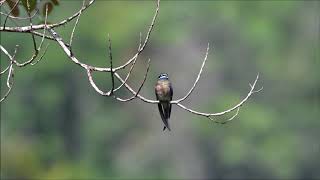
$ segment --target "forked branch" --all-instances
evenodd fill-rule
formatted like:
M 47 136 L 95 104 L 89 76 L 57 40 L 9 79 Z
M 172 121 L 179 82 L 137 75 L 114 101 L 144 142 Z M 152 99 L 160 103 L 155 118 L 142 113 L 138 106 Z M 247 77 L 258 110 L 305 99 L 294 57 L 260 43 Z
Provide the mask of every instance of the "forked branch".
M 6 84 L 8 88 L 7 92 L 4 95 L 0 100 L 0 103 L 4 101 L 8 96 L 10 93 L 13 86 L 14 80 L 13 82 L 14 78 L 14 67 L 13 69 L 15 54 L 16 54 L 16 50 L 15 52 L 13 56 L 12 56 L 7 52 L 5 48 L 4 48 L 0 45 L 1 50 L 6 54 L 10 61 L 10 65 L 8 67 L 9 72 L 8 73 Z
M 209 43 L 200 69 L 196 79 L 193 85 L 186 95 L 185 96 L 181 98 L 176 100 L 173 100 L 169 103 L 174 104 L 183 109 L 196 115 L 204 116 L 217 123 L 219 123 L 223 124 L 233 120 L 238 114 L 241 106 L 254 94 L 260 92 L 263 88 L 262 86 L 259 90 L 255 90 L 256 84 L 259 78 L 259 74 L 257 74 L 256 78 L 253 83 L 254 84 L 249 84 L 250 88 L 250 89 L 246 97 L 239 102 L 239 103 L 232 107 L 224 111 L 220 112 L 212 113 L 208 113 L 197 111 L 187 107 L 180 103 L 182 102 L 189 97 L 195 88 L 200 78 L 208 56 L 209 47 Z M 124 83 L 125 86 L 130 92 L 141 100 L 147 103 L 148 103 L 156 104 L 160 102 L 158 100 L 154 100 L 148 99 L 139 94 L 139 92 L 135 92 L 121 77 L 118 73 L 115 73 L 115 75 L 120 81 Z M 226 115 L 228 113 L 235 111 L 236 109 L 236 113 L 230 118 L 224 121 L 218 121 L 214 119 L 213 118 L 213 117 Z
M 110 37 L 108 33 L 108 41 L 109 67 L 98 67 L 83 63 L 83 61 L 77 58 L 75 53 L 73 52 L 72 45 L 73 40 L 76 29 L 82 14 L 95 0 L 90 0 L 88 4 L 85 4 L 86 0 L 83 0 L 82 8 L 78 12 L 59 23 L 47 25 L 46 20 L 44 24 L 36 25 L 32 25 L 32 16 L 28 12 L 28 18 L 30 22 L 30 26 L 18 27 L 6 27 L 5 24 L 0 29 L 0 31 L 30 33 L 34 44 L 34 55 L 27 61 L 23 63 L 18 63 L 14 57 L 17 51 L 17 47 L 12 57 L 4 47 L 0 45 L 2 51 L 7 55 L 10 60 L 10 64 L 0 73 L 2 74 L 8 71 L 7 84 L 8 90 L 4 97 L 0 100 L 2 101 L 9 95 L 13 82 L 13 65 L 20 67 L 30 64 L 32 65 L 40 50 L 44 40 L 47 38 L 56 41 L 60 47 L 71 61 L 79 66 L 84 70 L 85 70 L 90 84 L 96 92 L 102 96 L 107 96 L 112 97 L 121 102 L 127 102 L 137 98 L 147 103 L 156 104 L 160 101 L 146 98 L 140 94 L 140 92 L 146 81 L 150 66 L 150 59 L 148 60 L 145 74 L 137 90 L 135 90 L 129 85 L 128 81 L 137 61 L 138 57 L 144 50 L 148 43 L 158 15 L 160 6 L 160 0 L 157 0 L 154 14 L 147 31 L 145 39 L 142 41 L 141 32 L 140 35 L 140 39 L 138 48 L 135 54 L 121 65 L 117 67 L 113 67 L 113 62 L 111 42 Z M 226 123 L 232 121 L 238 114 L 242 105 L 246 103 L 253 94 L 260 92 L 262 88 L 256 90 L 256 85 L 259 78 L 259 73 L 253 83 L 248 85 L 250 85 L 250 89 L 248 93 L 240 102 L 226 110 L 221 112 L 209 113 L 199 111 L 189 108 L 182 104 L 194 91 L 200 79 L 208 57 L 209 49 L 209 42 L 199 71 L 190 89 L 183 97 L 169 102 L 176 105 L 184 110 L 196 115 L 203 116 L 217 123 Z M 92 74 L 95 72 L 110 73 L 111 79 L 111 88 L 106 91 L 100 89 L 95 82 Z M 69 39 L 69 44 L 65 43 L 66 41 L 59 35 L 55 29 L 74 19 L 76 17 L 76 20 Z M 127 98 L 121 98 L 116 96 L 116 92 L 124 87 L 132 94 Z M 216 117 L 225 115 L 232 112 L 236 112 L 231 117 L 223 121 L 218 121 L 213 118 Z M 124 79 L 119 75 L 118 71 L 127 68 L 125 67 L 130 67 Z M 41 42 L 38 48 L 36 44 L 35 37 L 37 35 L 42 37 Z M 119 86 L 115 87 L 115 80 L 121 81 Z M 43 33 L 36 32 L 36 30 L 44 29 Z M 50 34 L 49 36 L 44 33 L 46 29 Z M 12 18 L 8 13 L 6 18 Z
M 140 53 L 144 50 L 148 42 L 156 20 L 159 10 L 159 0 L 158 0 L 156 4 L 156 10 L 149 27 L 143 44 L 141 40 L 141 32 L 140 35 L 140 39 L 139 46 L 135 55 L 124 63 L 124 64 L 117 67 L 113 68 L 113 64 L 111 44 L 111 40 L 108 34 L 108 38 L 109 45 L 108 47 L 109 51 L 110 67 L 97 67 L 86 64 L 81 62 L 74 54 L 72 50 L 72 41 L 76 27 L 77 27 L 81 14 L 81 9 L 78 14 L 76 22 L 74 25 L 70 38 L 70 46 L 68 46 L 58 33 L 54 29 L 48 25 L 46 27 L 54 39 L 58 43 L 70 60 L 81 67 L 86 70 L 88 78 L 90 85 L 94 88 L 96 92 L 103 96 L 112 96 L 116 99 L 123 102 L 129 101 L 137 97 L 136 94 L 129 98 L 125 99 L 120 98 L 115 96 L 114 93 L 118 90 L 124 85 L 125 85 L 127 80 L 128 80 L 135 65 L 138 57 Z M 94 71 L 101 72 L 110 72 L 112 83 L 111 90 L 107 91 L 101 90 L 96 84 L 93 79 L 92 74 Z M 127 74 L 126 79 L 122 82 L 120 86 L 115 87 L 114 77 L 117 72 L 118 71 L 125 68 L 130 65 L 130 69 Z M 146 69 L 146 73 L 142 82 L 139 87 L 138 91 L 139 93 L 144 84 L 148 73 L 150 64 L 150 59 Z M 84 3 L 83 6 L 84 8 Z
M 48 25 L 46 23 L 37 25 L 34 25 L 32 28 L 29 24 L 29 26 L 13 27 L 5 27 L 7 26 L 0 27 L 0 31 L 10 32 L 21 33 L 31 33 L 38 36 L 43 36 L 43 34 L 36 32 L 36 30 L 40 30 L 46 28 L 44 27 L 48 26 L 52 28 L 59 27 L 64 25 L 71 21 L 77 17 L 84 11 L 89 7 L 96 1 L 94 0 L 90 0 L 89 2 L 74 14 L 71 16 L 57 23 L 55 23 Z M 49 36 L 45 36 L 47 39 L 54 40 L 53 38 Z M 14 19 L 18 19 L 17 17 L 7 16 L 6 17 L 6 18 L 8 17 Z M 10 15 L 8 14 L 10 13 L 6 14 L 6 15 Z
M 31 35 L 33 45 L 33 49 L 34 51 L 32 55 L 29 59 L 22 63 L 20 63 L 14 58 L 11 59 L 12 63 L 18 67 L 23 67 L 30 64 L 33 65 L 34 65 L 40 61 L 42 59 L 46 52 L 48 47 L 48 44 L 46 47 L 42 55 L 36 60 L 37 56 L 38 57 L 40 50 L 41 52 L 42 47 L 45 37 L 45 29 L 44 27 L 42 35 L 43 33 L 43 35 L 40 43 L 38 47 L 37 46 L 34 34 L 30 33 Z M 27 13 L 29 18 L 28 18 L 30 25 L 31 29 L 33 27 L 32 18 L 30 15 L 30 13 Z M 1 45 L 0 44 L 1 48 L 2 52 L 3 52 L 8 56 L 9 54 L 5 48 Z M 9 69 L 10 65 L 10 63 L 0 74 L 1 75 L 7 71 Z M 47 22 L 48 6 L 47 8 L 46 6 L 45 25 Z M 19 46 L 17 44 L 16 46 L 14 55 L 15 54 L 16 54 Z M 27 0 L 27 2 L 29 8 L 29 4 Z

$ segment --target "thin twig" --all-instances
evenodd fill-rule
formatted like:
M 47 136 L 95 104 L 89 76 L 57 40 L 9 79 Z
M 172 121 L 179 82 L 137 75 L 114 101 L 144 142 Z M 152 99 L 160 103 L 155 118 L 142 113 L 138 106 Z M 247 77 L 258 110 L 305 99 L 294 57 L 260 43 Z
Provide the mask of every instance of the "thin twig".
M 109 47 L 108 45 L 109 49 L 108 47 L 109 51 L 110 67 L 111 71 L 110 69 L 111 81 L 112 81 L 111 94 L 112 96 L 114 89 L 114 80 L 113 69 L 113 65 L 112 60 L 113 62 L 112 55 L 112 46 L 110 36 L 108 32 L 108 37 Z
M 3 5 L 6 0 L 0 0 L 0 7 Z
M 91 0 L 86 6 L 84 0 L 82 7 L 76 14 L 59 23 L 55 24 L 47 25 L 47 23 L 33 26 L 29 10 L 30 10 L 29 0 L 27 0 L 28 8 L 28 14 L 30 25 L 25 27 L 4 27 L 0 28 L 0 31 L 19 32 L 27 32 L 31 34 L 33 40 L 35 53 L 30 60 L 22 64 L 18 63 L 14 58 L 17 51 L 16 47 L 13 57 L 8 53 L 5 48 L 0 45 L 1 50 L 10 58 L 10 65 L 4 69 L 1 73 L 2 74 L 9 70 L 7 81 L 8 91 L 1 100 L 5 99 L 11 90 L 13 82 L 13 65 L 22 66 L 30 63 L 33 65 L 42 60 L 43 54 L 39 60 L 32 64 L 32 62 L 39 52 L 45 38 L 49 37 L 57 42 L 71 61 L 85 69 L 90 83 L 96 92 L 103 96 L 111 96 L 117 100 L 123 102 L 127 102 L 137 98 L 147 103 L 155 104 L 160 102 L 157 100 L 153 100 L 143 97 L 140 92 L 146 81 L 150 66 L 150 59 L 148 60 L 145 75 L 137 91 L 134 90 L 127 82 L 136 63 L 139 54 L 143 52 L 148 43 L 158 15 L 160 0 L 157 0 L 156 9 L 150 25 L 146 34 L 143 44 L 142 43 L 141 32 L 140 37 L 139 46 L 137 51 L 134 56 L 125 62 L 124 64 L 114 68 L 113 63 L 111 41 L 109 34 L 108 33 L 109 47 L 110 67 L 97 67 L 88 65 L 78 60 L 72 52 L 72 44 L 74 33 L 80 18 L 82 11 L 86 10 L 95 0 Z M 232 121 L 238 114 L 242 105 L 255 93 L 260 92 L 263 88 L 256 90 L 254 89 L 259 78 L 259 73 L 253 83 L 254 84 L 249 84 L 250 90 L 245 98 L 242 99 L 239 103 L 224 111 L 213 113 L 207 113 L 196 111 L 181 104 L 181 102 L 188 98 L 194 90 L 198 83 L 200 78 L 208 56 L 209 46 L 208 42 L 208 47 L 197 77 L 189 91 L 181 98 L 170 102 L 171 104 L 175 104 L 181 108 L 196 115 L 204 116 L 217 123 L 223 124 Z M 96 85 L 91 74 L 95 71 L 102 72 L 110 72 L 112 83 L 111 90 L 104 92 Z M 66 44 L 54 29 L 54 27 L 58 27 L 74 19 L 76 16 L 77 18 L 70 37 L 70 45 Z M 124 99 L 117 96 L 113 93 L 122 88 L 124 85 L 132 95 L 131 97 Z M 233 111 L 237 112 L 225 121 L 218 121 L 212 118 L 215 117 L 224 115 Z M 129 72 L 127 74 L 125 79 L 122 78 L 117 71 L 125 68 L 131 64 Z M 35 35 L 41 35 L 42 40 L 38 48 L 36 47 Z M 121 85 L 115 88 L 115 78 L 121 82 Z M 48 30 L 52 36 L 45 36 L 45 30 Z M 44 32 L 40 33 L 35 31 L 43 28 Z M 46 21 L 47 17 L 48 6 L 46 9 Z M 45 50 L 46 51 L 48 46 L 47 46 Z
M 42 47 L 45 37 L 45 30 L 46 32 L 45 26 L 43 30 L 43 35 L 38 48 L 36 47 L 36 43 L 35 38 L 33 33 L 31 33 L 32 38 L 34 47 L 34 52 L 30 59 L 24 62 L 25 63 L 20 63 L 15 60 L 14 59 L 14 64 L 19 67 L 22 67 L 32 63 L 37 57 Z M 45 20 L 45 24 L 47 24 L 48 11 L 48 7 L 46 7 L 46 13 Z M 30 18 L 30 25 L 32 28 L 32 22 Z M 30 16 L 30 13 L 27 14 Z M 45 54 L 44 52 L 43 56 Z M 42 57 L 41 58 L 42 60 Z
M 10 11 L 7 15 L 4 21 L 3 27 L 1 28 L 5 29 L 7 20 L 9 16 L 9 14 L 11 14 L 16 7 L 20 1 L 21 0 L 18 0 L 14 5 Z
M 62 38 L 59 35 L 53 28 L 51 25 L 48 25 L 47 28 L 48 30 L 51 34 L 53 38 L 57 41 L 60 46 L 64 51 L 69 58 L 70 59 L 76 64 L 82 67 L 83 68 L 88 69 L 88 67 L 92 71 L 106 72 L 110 72 L 111 70 L 110 68 L 96 67 L 91 66 L 81 62 L 72 54 L 69 48 L 66 43 L 64 43 Z M 126 67 L 127 66 L 133 61 L 137 58 L 137 57 L 145 48 L 149 39 L 151 32 L 153 29 L 159 10 L 159 4 L 160 0 L 157 0 L 157 4 L 154 16 L 153 17 L 151 24 L 148 30 L 147 35 L 145 39 L 144 43 L 138 52 L 130 59 L 124 64 L 118 67 L 112 69 L 115 72 Z
M 12 19 L 19 20 L 26 20 L 30 18 L 34 18 L 36 14 L 37 15 L 39 13 L 39 9 L 37 9 L 33 14 L 31 17 L 18 17 L 12 16 L 9 14 L 3 13 L 5 12 L 0 12 L 1 15 L 7 16 Z
M 15 60 L 15 56 L 17 52 L 17 47 L 19 46 L 16 46 L 15 50 L 13 55 L 11 56 L 7 50 L 1 45 L 0 46 L 1 51 L 5 53 L 8 57 L 10 61 L 10 64 L 2 71 L 1 71 L 0 75 L 4 74 L 8 69 L 9 71 L 10 65 L 11 67 L 11 62 L 13 62 L 14 64 Z
M 88 68 L 89 69 L 85 69 L 87 70 L 87 74 L 89 81 L 91 85 L 95 90 L 97 92 L 101 95 L 104 96 L 110 96 L 111 92 L 111 91 L 104 92 L 98 88 L 98 87 L 95 83 L 92 76 L 92 69 Z
M 212 118 L 211 116 L 207 116 L 207 118 L 208 118 L 215 123 L 222 124 L 226 124 L 226 123 L 231 121 L 238 115 L 240 108 L 241 107 L 238 107 L 236 112 L 233 116 L 228 119 L 224 121 L 222 121 L 222 122 Z
M 55 41 L 55 40 L 52 36 L 46 35 L 45 35 L 42 33 L 40 33 L 36 31 L 31 31 L 33 32 L 24 32 L 27 33 L 32 33 L 37 36 L 42 37 L 44 36 L 46 39 Z M 67 47 L 69 47 L 69 44 L 66 44 Z
M 143 87 L 147 77 L 148 71 L 149 73 L 150 62 L 151 60 L 149 59 L 147 63 L 147 66 L 143 81 L 142 82 L 140 85 L 140 86 L 135 94 L 133 94 L 133 96 L 129 98 L 125 99 L 119 98 L 120 97 L 115 97 L 116 99 L 122 102 L 127 102 L 132 100 L 136 98 L 139 94 L 142 88 Z
M 143 101 L 147 103 L 156 104 L 160 102 L 157 100 L 151 100 L 144 97 L 136 92 L 126 83 L 124 84 L 127 89 L 134 95 Z M 117 79 L 121 82 L 123 83 L 124 81 L 121 77 L 116 71 L 114 74 Z
M 85 5 L 85 0 L 83 0 L 83 2 L 81 10 L 80 10 L 75 23 L 71 34 L 70 37 L 70 41 L 69 46 L 70 44 L 70 50 L 72 54 L 72 44 L 74 33 L 79 21 L 81 14 L 83 10 L 83 8 Z
M 136 54 L 124 64 L 116 68 L 114 68 L 114 70 L 115 72 L 126 67 L 129 64 L 144 50 L 147 44 L 152 31 L 157 18 L 160 6 L 160 0 L 157 0 L 156 6 L 156 10 L 151 23 L 147 32 L 147 35 L 145 39 L 143 44 Z
M 176 104 L 183 109 L 197 115 L 206 116 L 204 117 L 213 116 L 220 116 L 235 110 L 236 109 L 240 107 L 255 93 L 261 92 L 262 88 L 256 91 L 254 89 L 259 77 L 259 74 L 258 74 L 249 92 L 245 98 L 237 104 L 234 106 L 224 111 L 215 113 L 207 113 L 196 111 L 186 107 L 180 103 L 173 103 Z
M 137 56 L 135 60 L 133 62 L 125 79 L 121 84 L 121 85 L 114 90 L 115 91 L 120 90 L 118 89 L 122 88 L 122 86 L 126 83 L 129 78 L 134 67 L 136 63 L 138 56 Z M 141 45 L 142 40 L 141 42 L 142 36 L 140 31 L 140 36 L 138 50 L 139 50 L 142 44 Z
M 187 94 L 182 98 L 172 102 L 173 103 L 178 103 L 185 100 L 192 92 L 196 86 L 201 76 L 203 68 L 205 65 L 207 59 L 209 48 L 209 42 L 207 48 L 206 52 L 205 57 L 201 66 L 200 70 L 196 79 L 193 85 Z
M 80 11 L 84 11 L 85 10 L 95 2 L 95 0 L 91 0 L 91 1 L 74 14 L 66 19 L 61 21 L 61 22 L 48 25 L 46 24 L 34 25 L 32 29 L 30 26 L 16 27 L 2 27 L 1 26 L 0 31 L 13 32 L 20 32 L 18 33 L 28 32 L 36 30 L 38 30 L 42 29 L 47 26 L 51 28 L 59 27 L 60 26 L 64 25 L 69 22 L 73 20 L 75 18 L 80 14 Z
M 128 73 L 125 81 L 118 87 L 113 90 L 110 90 L 106 92 L 104 92 L 99 88 L 98 87 L 94 81 L 92 75 L 92 71 L 91 67 L 86 68 L 88 78 L 91 85 L 100 95 L 105 96 L 109 96 L 113 95 L 113 97 L 120 101 L 125 101 L 120 98 L 115 96 L 113 93 L 120 89 L 126 82 L 126 81 L 129 77 L 134 66 L 136 62 L 136 60 L 135 60 L 130 68 L 130 69 Z M 150 60 L 149 58 L 147 70 L 146 74 L 148 72 Z M 139 89 L 143 86 L 145 79 L 144 80 Z M 140 41 L 139 48 L 141 45 L 141 39 L 140 37 Z M 128 99 L 127 101 L 129 101 Z M 146 76 L 145 77 L 146 79 Z
M 238 107 L 236 112 L 233 116 L 226 120 L 220 123 L 223 124 L 224 124 L 231 121 L 238 115 L 240 108 L 241 107 Z
M 29 0 L 27 0 L 27 12 L 29 19 L 31 30 L 32 32 L 33 30 L 32 26 L 32 21 L 30 13 L 30 7 Z M 33 42 L 34 49 L 35 51 L 35 55 L 39 54 L 38 53 L 36 42 L 34 35 L 34 34 L 31 33 L 32 38 Z
M 13 62 L 11 59 L 9 71 L 7 79 L 7 84 L 6 82 L 8 89 L 4 96 L 0 99 L 0 103 L 4 101 L 7 98 L 11 91 L 13 86 L 14 80 L 13 82 L 14 74 Z
M 33 65 L 31 66 L 35 65 L 40 61 L 41 61 L 46 53 L 49 46 L 49 44 L 47 44 L 45 48 L 45 49 L 39 59 L 38 57 L 38 60 L 36 60 L 30 64 Z

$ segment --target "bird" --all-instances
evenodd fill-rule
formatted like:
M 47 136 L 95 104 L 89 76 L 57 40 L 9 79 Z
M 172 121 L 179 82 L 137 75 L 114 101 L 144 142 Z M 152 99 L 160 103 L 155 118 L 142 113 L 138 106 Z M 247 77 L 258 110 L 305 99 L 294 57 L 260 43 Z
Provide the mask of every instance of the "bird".
M 173 89 L 167 73 L 161 73 L 158 77 L 158 79 L 155 86 L 155 92 L 157 100 L 159 100 L 158 107 L 161 118 L 164 124 L 163 131 L 167 128 L 170 132 L 171 131 L 168 120 L 169 121 L 171 113 L 171 108 L 172 104 L 170 104 L 170 102 L 172 99 L 173 93 Z

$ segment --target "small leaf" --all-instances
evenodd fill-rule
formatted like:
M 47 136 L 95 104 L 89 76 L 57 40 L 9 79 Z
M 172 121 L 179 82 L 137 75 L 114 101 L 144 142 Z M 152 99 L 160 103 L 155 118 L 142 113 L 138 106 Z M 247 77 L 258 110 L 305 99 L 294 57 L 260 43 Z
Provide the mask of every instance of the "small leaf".
M 50 14 L 53 9 L 53 4 L 49 2 L 48 2 L 44 4 L 43 7 L 43 16 L 47 15 L 46 14 L 46 8 L 48 8 L 48 16 Z
M 19 16 L 19 11 L 18 4 L 13 10 L 13 8 L 16 3 L 17 2 L 15 2 L 11 0 L 7 0 L 6 2 L 7 2 L 10 8 L 11 14 L 12 15 L 16 17 Z
M 59 5 L 59 0 L 51 0 L 54 5 Z
M 22 0 L 22 3 L 25 8 L 27 11 L 28 12 L 30 13 L 31 12 L 35 9 L 37 2 L 37 0 Z M 28 8 L 28 4 L 29 2 L 30 9 Z

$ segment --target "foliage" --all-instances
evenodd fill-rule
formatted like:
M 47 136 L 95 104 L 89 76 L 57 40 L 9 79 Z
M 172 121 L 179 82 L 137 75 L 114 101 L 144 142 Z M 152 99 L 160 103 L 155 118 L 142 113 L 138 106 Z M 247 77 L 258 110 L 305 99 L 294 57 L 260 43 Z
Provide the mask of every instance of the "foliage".
M 42 11 L 42 15 L 45 16 L 46 8 L 48 8 L 48 14 L 50 14 L 54 7 L 55 6 L 59 5 L 59 0 L 21 0 L 17 1 L 13 0 L 6 0 L 5 2 L 7 3 L 11 10 L 10 14 L 17 17 L 21 15 L 20 10 L 21 5 L 25 10 L 26 11 L 30 13 L 36 10 L 37 9 L 41 9 Z M 15 5 L 17 4 L 15 3 L 21 3 L 19 4 Z

